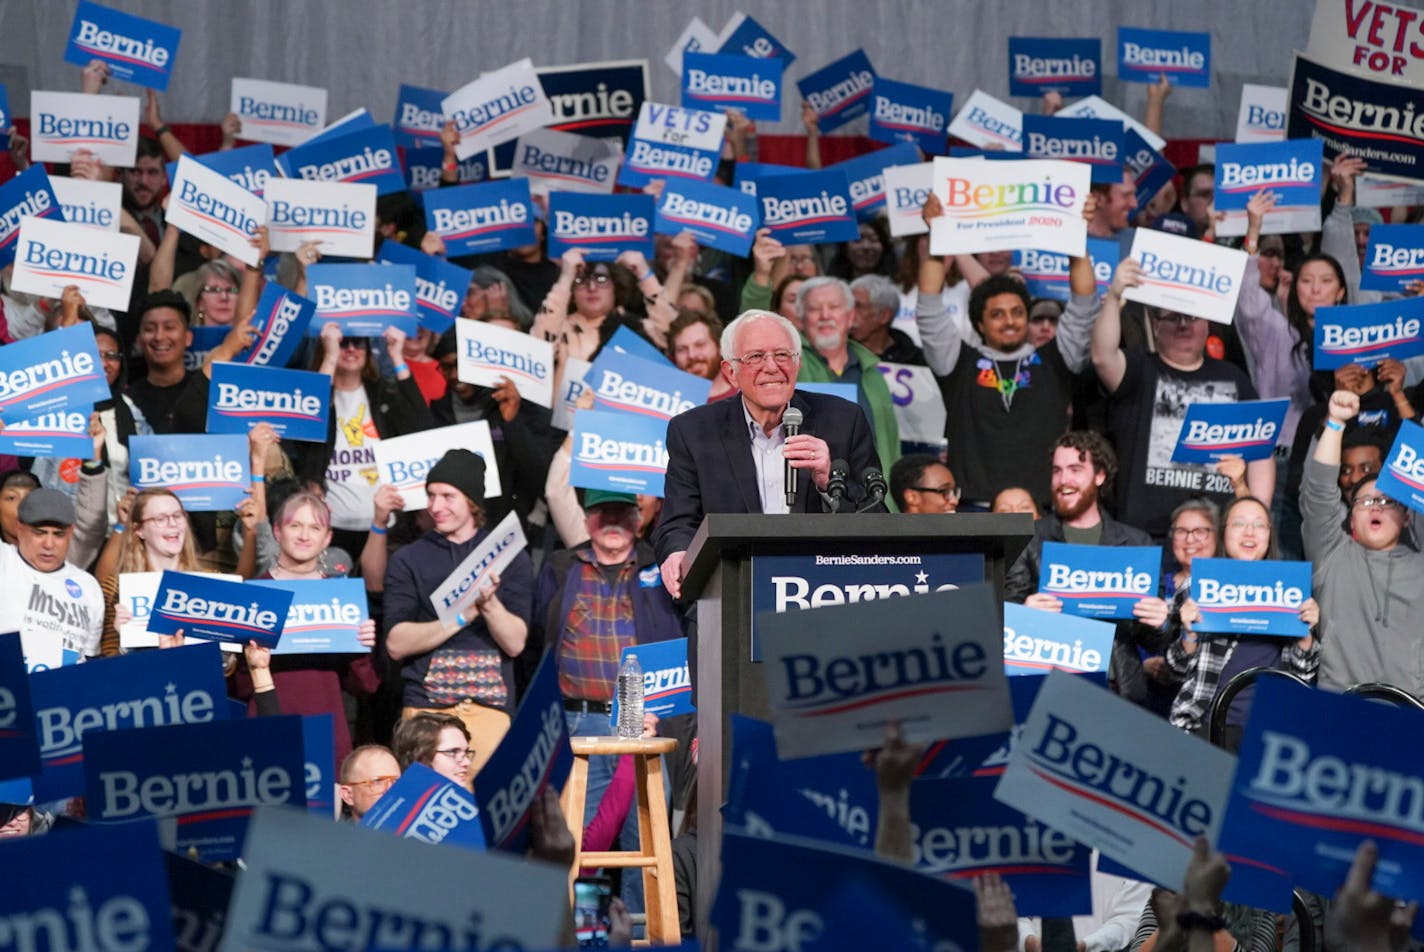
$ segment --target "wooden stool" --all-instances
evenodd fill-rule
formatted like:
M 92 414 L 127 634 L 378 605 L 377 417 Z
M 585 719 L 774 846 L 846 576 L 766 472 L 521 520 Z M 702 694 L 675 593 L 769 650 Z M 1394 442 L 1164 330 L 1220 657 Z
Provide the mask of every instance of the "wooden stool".
M 668 738 L 626 739 L 614 737 L 570 737 L 575 760 L 562 796 L 562 808 L 574 840 L 575 860 L 571 873 L 571 885 L 581 867 L 642 868 L 646 915 L 646 940 L 635 945 L 678 944 L 681 940 L 680 923 L 671 854 L 671 844 L 661 756 L 676 750 L 677 740 Z M 634 756 L 636 803 L 640 848 L 636 851 L 583 852 L 582 847 L 589 757 L 595 755 Z

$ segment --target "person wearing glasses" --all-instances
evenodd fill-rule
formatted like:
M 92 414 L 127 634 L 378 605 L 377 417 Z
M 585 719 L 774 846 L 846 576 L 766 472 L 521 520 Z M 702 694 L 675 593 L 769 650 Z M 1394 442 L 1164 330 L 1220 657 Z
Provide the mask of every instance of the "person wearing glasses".
M 1098 376 L 1109 395 L 1109 420 L 1121 466 L 1120 518 L 1147 531 L 1156 541 L 1165 539 L 1173 509 L 1186 500 L 1200 495 L 1223 506 L 1240 493 L 1229 472 L 1171 460 L 1189 405 L 1257 400 L 1257 392 L 1247 374 L 1233 363 L 1207 355 L 1208 322 L 1201 317 L 1148 307 L 1155 351 L 1122 343 L 1123 293 L 1142 284 L 1142 267 L 1129 257 L 1118 265 L 1091 332 L 1091 358 Z M 1273 497 L 1276 473 L 1275 462 L 1269 458 L 1246 463 L 1245 482 L 1249 494 L 1265 501 Z
M 927 454 L 911 454 L 896 461 L 889 474 L 890 493 L 900 512 L 908 514 L 937 513 L 952 513 L 957 510 L 960 494 L 952 473 L 935 456 Z
M 561 374 L 564 360 L 570 357 L 591 361 L 620 326 L 625 326 L 664 350 L 667 345 L 667 332 L 676 314 L 671 302 L 664 300 L 658 277 L 641 253 L 626 250 L 613 262 L 585 260 L 585 249 L 570 249 L 562 255 L 560 276 L 545 298 L 530 332 L 533 337 L 554 343 L 556 362 Z M 640 318 L 631 313 L 640 296 L 648 317 Z
M 344 806 L 343 816 L 358 824 L 362 818 L 399 778 L 402 771 L 399 762 L 389 749 L 380 745 L 370 744 L 358 747 L 345 757 L 339 768 L 338 794 Z
M 794 325 L 779 314 L 755 310 L 745 312 L 725 328 L 721 339 L 722 373 L 741 395 L 688 410 L 669 421 L 666 442 L 668 457 L 663 511 L 653 537 L 663 583 L 675 599 L 681 597 L 682 570 L 687 548 L 706 513 L 797 513 L 831 511 L 828 493 L 832 460 L 847 462 L 849 477 L 842 511 L 858 509 L 866 494 L 860 481 L 867 470 L 878 466 L 875 444 L 866 416 L 855 403 L 820 394 L 797 391 L 796 384 L 801 357 L 801 337 Z M 790 405 L 804 415 L 799 434 L 787 436 L 783 427 L 783 416 Z M 789 504 L 785 477 L 787 464 L 797 472 L 796 493 Z
M 402 772 L 415 762 L 429 767 L 443 777 L 472 791 L 475 773 L 474 764 L 478 752 L 471 747 L 471 735 L 464 723 L 457 716 L 436 712 L 422 712 L 402 721 L 396 726 L 392 741 L 392 752 Z M 481 752 L 481 761 L 488 759 L 489 752 Z
M 1219 634 L 1199 638 L 1193 627 L 1202 617 L 1196 603 L 1189 598 L 1182 603 L 1180 636 L 1167 648 L 1166 665 L 1183 679 L 1170 713 L 1169 722 L 1183 730 L 1205 736 L 1208 728 L 1207 714 L 1220 690 L 1237 674 L 1255 667 L 1282 668 L 1307 679 L 1312 678 L 1319 663 L 1319 647 L 1311 632 L 1298 640 Z M 1216 557 L 1255 562 L 1279 557 L 1268 505 L 1252 497 L 1235 498 L 1222 515 Z M 1250 692 L 1244 692 L 1231 701 L 1222 746 L 1234 753 L 1239 747 L 1250 705 Z M 1317 625 L 1321 613 L 1316 599 L 1307 597 L 1299 608 L 1299 616 L 1307 625 Z
M 1303 476 L 1300 496 L 1305 553 L 1313 563 L 1313 589 L 1321 608 L 1319 685 L 1338 692 L 1363 682 L 1385 682 L 1424 697 L 1424 672 L 1419 663 L 1420 631 L 1424 629 L 1424 560 L 1412 539 L 1405 541 L 1410 519 L 1402 504 L 1381 492 L 1374 476 L 1366 476 L 1356 486 L 1347 504 L 1341 501 L 1337 483 L 1344 429 L 1360 410 L 1360 396 L 1347 390 L 1336 390 L 1329 399 L 1327 421 Z

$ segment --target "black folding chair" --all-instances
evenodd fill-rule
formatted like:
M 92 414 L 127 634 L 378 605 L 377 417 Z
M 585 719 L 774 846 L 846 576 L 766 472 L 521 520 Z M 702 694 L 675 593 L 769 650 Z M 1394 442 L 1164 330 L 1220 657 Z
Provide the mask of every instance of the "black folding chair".
M 1380 682 L 1370 682 L 1355 685 L 1348 689 L 1345 693 L 1370 699 L 1384 701 L 1402 707 L 1411 707 L 1424 710 L 1424 702 L 1408 692 L 1398 687 Z
M 1209 716 L 1209 740 L 1214 746 L 1223 747 L 1223 737 L 1227 716 L 1231 703 L 1240 692 L 1264 675 L 1289 679 L 1305 687 L 1313 687 L 1310 683 L 1294 673 L 1277 668 L 1267 667 L 1256 667 L 1241 672 L 1232 678 L 1217 694 L 1211 706 Z

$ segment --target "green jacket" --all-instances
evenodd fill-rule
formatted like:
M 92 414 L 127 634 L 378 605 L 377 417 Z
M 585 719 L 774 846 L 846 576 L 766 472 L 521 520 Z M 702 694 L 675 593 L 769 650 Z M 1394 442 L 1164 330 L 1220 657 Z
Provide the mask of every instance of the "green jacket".
M 888 477 L 890 468 L 901 455 L 898 426 L 889 389 L 878 367 L 879 359 L 872 351 L 853 340 L 847 340 L 848 347 L 862 368 L 861 385 L 872 411 L 870 420 L 883 473 Z M 826 362 L 804 337 L 798 381 L 816 383 L 829 383 L 838 382 Z

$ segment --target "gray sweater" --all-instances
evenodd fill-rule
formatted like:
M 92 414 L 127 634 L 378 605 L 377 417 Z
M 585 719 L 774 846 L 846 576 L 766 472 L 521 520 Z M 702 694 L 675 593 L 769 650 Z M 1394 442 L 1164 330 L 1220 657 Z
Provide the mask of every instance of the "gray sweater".
M 1300 492 L 1305 552 L 1313 564 L 1313 594 L 1320 606 L 1321 658 L 1317 683 L 1328 690 L 1342 691 L 1362 682 L 1385 682 L 1419 696 L 1424 696 L 1424 556 L 1403 543 L 1387 551 L 1370 551 L 1353 540 L 1341 526 L 1347 514 L 1336 483 L 1337 469 L 1312 459 L 1307 461 Z

